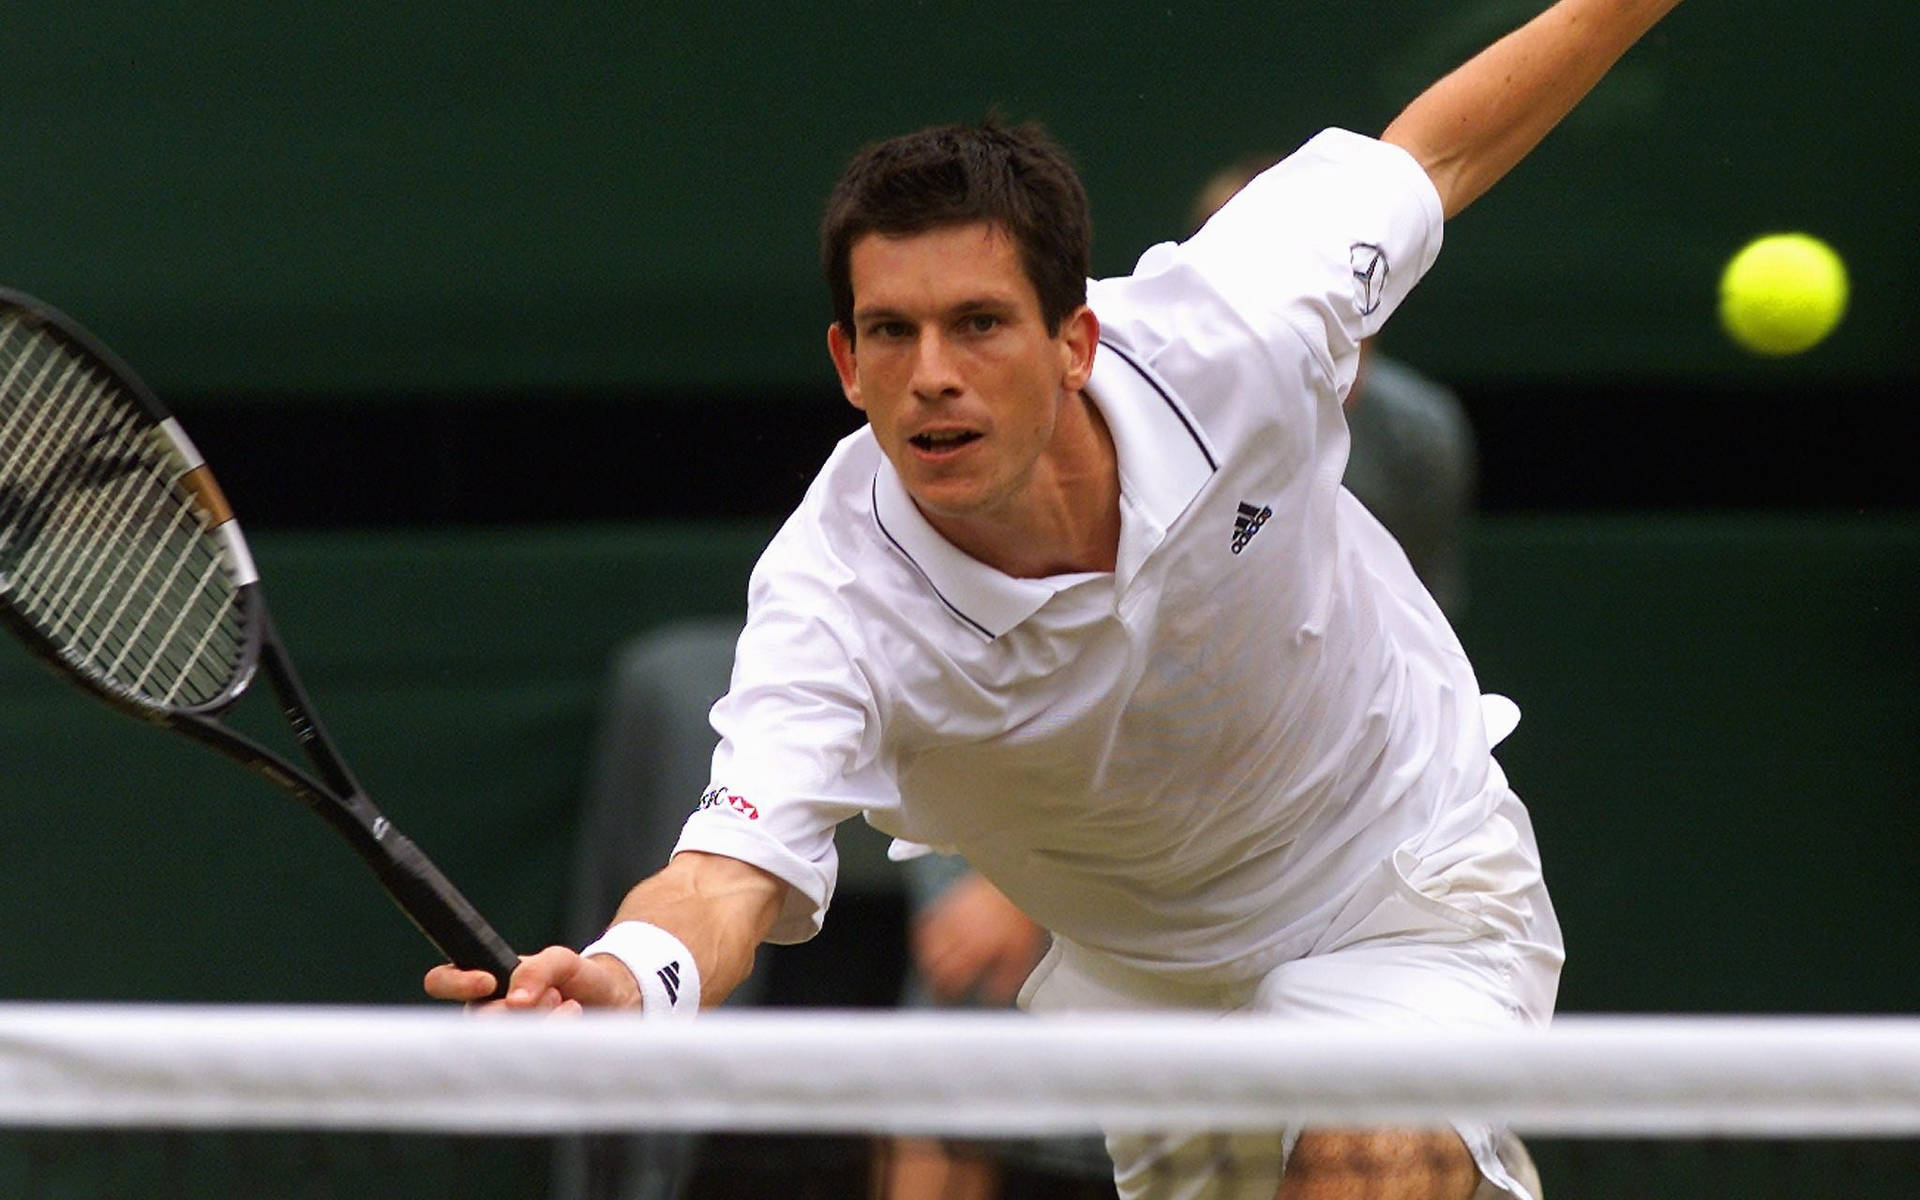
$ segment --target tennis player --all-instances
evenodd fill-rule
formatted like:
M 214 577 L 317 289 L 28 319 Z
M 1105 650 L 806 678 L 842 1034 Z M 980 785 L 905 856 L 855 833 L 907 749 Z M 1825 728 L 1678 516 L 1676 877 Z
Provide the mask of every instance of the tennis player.
M 1339 484 L 1348 442 L 1342 408 L 1359 352 L 1437 258 L 1443 226 L 1515 165 L 1677 0 L 1561 0 L 1425 92 L 1375 139 L 1329 130 L 1257 178 L 1188 241 L 1150 248 L 1129 276 L 1089 283 L 1086 198 L 1065 158 L 1036 130 L 948 126 L 868 147 L 849 166 L 830 199 L 822 247 L 835 309 L 827 344 L 845 393 L 868 425 L 842 442 L 756 567 L 730 691 L 712 711 L 719 736 L 712 782 L 665 869 L 634 887 L 604 937 L 580 951 L 553 946 L 523 961 L 503 1005 L 533 1011 L 616 1005 L 672 1017 L 718 1001 L 745 976 L 760 941 L 799 942 L 817 931 L 835 885 L 834 825 L 857 813 L 897 839 L 899 854 L 952 848 L 1056 936 L 1021 997 L 1036 1013 L 1140 1007 L 1259 1012 L 1295 1019 L 1490 1025 L 1548 1020 L 1563 954 L 1528 819 L 1490 752 L 1518 718 L 1510 703 L 1483 696 L 1456 637 L 1392 539 Z M 1452 1131 L 1296 1129 L 1235 1145 L 1236 1170 L 1216 1173 L 1219 1139 L 1109 1139 L 1124 1197 L 1531 1196 L 1502 1131 L 1470 1125 Z M 493 987 L 485 974 L 438 967 L 426 977 L 431 995 L 473 1002 Z
M 1464 605 L 1463 525 L 1472 505 L 1476 458 L 1468 416 L 1451 390 L 1376 352 L 1377 338 L 1362 344 L 1354 383 L 1344 401 L 1350 442 L 1342 484 L 1394 536 L 1418 578 L 1449 619 L 1457 622 Z M 910 966 L 902 996 L 907 1005 L 1008 1007 L 1050 944 L 1049 935 L 957 856 L 933 853 L 902 864 L 910 921 Z M 880 1193 L 892 1200 L 985 1200 L 1040 1185 L 1066 1192 L 1110 1175 L 1109 1157 L 1096 1137 L 977 1140 L 900 1137 L 887 1140 L 875 1163 Z M 1210 177 L 1197 194 L 1189 230 L 1196 231 L 1247 183 L 1278 161 L 1279 155 L 1248 156 Z

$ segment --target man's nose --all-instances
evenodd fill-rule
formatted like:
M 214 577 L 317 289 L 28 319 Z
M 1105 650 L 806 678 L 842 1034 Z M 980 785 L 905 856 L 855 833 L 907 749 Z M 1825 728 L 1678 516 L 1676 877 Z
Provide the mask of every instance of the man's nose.
M 930 328 L 921 333 L 915 355 L 912 390 L 923 399 L 930 400 L 958 393 L 961 389 L 961 381 L 956 358 L 949 340 L 941 330 Z

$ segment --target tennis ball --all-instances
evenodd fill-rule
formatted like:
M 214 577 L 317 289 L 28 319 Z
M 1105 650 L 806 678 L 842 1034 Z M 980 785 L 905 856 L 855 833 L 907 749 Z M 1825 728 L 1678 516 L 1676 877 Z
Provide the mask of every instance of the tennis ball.
M 1846 309 L 1849 289 L 1846 268 L 1838 254 L 1823 241 L 1804 233 L 1782 233 L 1759 237 L 1740 250 L 1727 264 L 1720 281 L 1720 319 L 1732 340 L 1758 355 L 1783 356 L 1805 351 L 1824 339 L 1840 321 Z

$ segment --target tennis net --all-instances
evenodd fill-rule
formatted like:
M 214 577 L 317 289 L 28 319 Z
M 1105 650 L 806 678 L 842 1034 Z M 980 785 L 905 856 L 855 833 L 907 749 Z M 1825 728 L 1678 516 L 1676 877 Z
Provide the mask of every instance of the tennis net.
M 1112 1016 L 1034 1019 L 1001 1013 L 715 1013 L 688 1024 L 645 1023 L 600 1013 L 569 1020 L 471 1017 L 445 1010 L 0 1005 L 0 1192 L 20 1196 L 671 1195 L 859 1196 L 904 1146 L 934 1144 L 992 1160 L 1001 1150 L 1079 1139 L 1096 1130 L 1206 1130 L 1226 1148 L 1239 1132 L 1307 1126 L 1425 1126 L 1464 1120 L 1504 1123 L 1527 1137 L 1551 1196 L 1911 1194 L 1920 1180 L 1920 1019 L 1563 1018 L 1548 1030 L 1464 1031 L 1303 1028 L 1256 1017 Z M 1034 1194 L 1100 1194 L 1095 1181 Z M 1009 1176 L 1046 1177 L 1029 1164 Z

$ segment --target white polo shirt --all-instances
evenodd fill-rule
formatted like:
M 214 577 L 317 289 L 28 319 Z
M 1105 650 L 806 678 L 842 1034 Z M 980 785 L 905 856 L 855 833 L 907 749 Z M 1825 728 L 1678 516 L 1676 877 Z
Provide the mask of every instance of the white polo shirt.
M 1151 248 L 1130 276 L 1092 283 L 1089 300 L 1103 327 L 1088 393 L 1114 435 L 1120 473 L 1121 536 L 1114 572 L 1017 580 L 949 545 L 920 514 L 866 430 L 845 438 L 756 567 L 730 690 L 711 713 L 720 738 L 710 790 L 686 825 L 678 848 L 726 854 L 760 866 L 793 885 L 771 940 L 801 941 L 816 931 L 835 884 L 834 825 L 858 813 L 896 839 L 959 851 L 1034 919 L 1082 947 L 1127 965 L 1196 981 L 1242 982 L 1306 950 L 1359 880 L 1396 851 L 1443 845 L 1487 818 L 1490 755 L 1475 678 L 1455 637 L 1392 539 L 1340 485 L 1348 442 L 1342 409 L 1362 338 L 1374 333 L 1436 258 L 1441 238 L 1441 203 L 1423 170 L 1400 148 L 1330 130 L 1254 181 L 1190 241 Z

